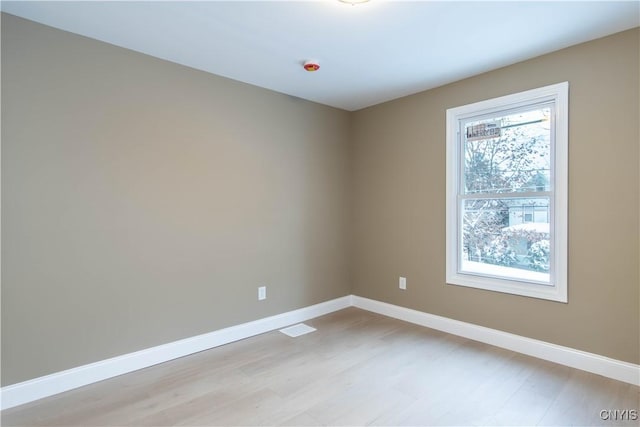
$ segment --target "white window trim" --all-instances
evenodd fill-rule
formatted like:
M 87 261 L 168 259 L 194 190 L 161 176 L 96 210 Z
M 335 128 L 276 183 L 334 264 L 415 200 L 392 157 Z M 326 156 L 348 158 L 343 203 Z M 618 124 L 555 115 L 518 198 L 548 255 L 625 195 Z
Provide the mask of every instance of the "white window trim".
M 568 235 L 567 231 L 568 189 L 568 81 L 540 88 L 449 109 L 446 113 L 447 171 L 446 194 L 446 284 L 477 288 L 567 303 L 567 267 Z M 551 237 L 553 241 L 553 255 L 554 267 L 552 272 L 550 285 L 470 274 L 460 273 L 458 263 L 460 262 L 459 251 L 461 237 L 459 230 L 458 193 L 460 174 L 460 165 L 459 158 L 461 147 L 459 139 L 459 120 L 483 114 L 489 114 L 526 105 L 550 100 L 555 102 L 555 137 L 552 154 L 552 175 L 554 208 L 552 215 Z

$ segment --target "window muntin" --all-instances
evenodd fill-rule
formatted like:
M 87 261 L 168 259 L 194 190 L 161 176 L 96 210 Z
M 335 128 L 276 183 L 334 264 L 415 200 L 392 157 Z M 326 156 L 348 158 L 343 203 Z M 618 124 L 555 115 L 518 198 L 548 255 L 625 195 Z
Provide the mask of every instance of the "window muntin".
M 564 83 L 448 110 L 447 119 L 447 283 L 538 297 L 566 302 L 566 219 L 567 119 L 568 84 Z

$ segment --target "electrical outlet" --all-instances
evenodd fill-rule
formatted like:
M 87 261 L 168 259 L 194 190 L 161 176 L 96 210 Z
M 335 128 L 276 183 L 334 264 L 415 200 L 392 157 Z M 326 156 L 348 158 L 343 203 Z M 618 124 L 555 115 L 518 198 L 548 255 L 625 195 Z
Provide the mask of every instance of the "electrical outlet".
M 399 277 L 399 288 L 403 290 L 406 290 L 407 286 L 407 279 L 404 277 Z
M 266 299 L 266 286 L 260 286 L 258 289 L 258 300 L 262 300 Z

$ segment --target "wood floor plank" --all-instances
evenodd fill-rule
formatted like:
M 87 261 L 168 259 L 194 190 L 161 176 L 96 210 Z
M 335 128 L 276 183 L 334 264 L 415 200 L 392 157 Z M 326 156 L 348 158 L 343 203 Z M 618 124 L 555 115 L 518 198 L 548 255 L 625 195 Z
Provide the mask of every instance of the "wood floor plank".
M 571 370 L 568 380 L 564 382 L 562 388 L 539 424 L 543 425 L 568 426 L 588 426 L 605 424 L 624 425 L 631 425 L 638 426 L 640 422 L 635 420 L 632 425 L 621 420 L 605 422 L 599 416 L 600 411 L 604 409 L 626 409 L 619 406 L 620 394 L 627 394 L 624 390 L 629 385 L 622 385 L 617 381 L 593 375 L 583 371 Z M 638 401 L 636 400 L 634 407 L 629 409 L 638 409 Z
M 640 388 L 631 385 L 484 344 L 353 308 L 307 321 L 318 331 L 294 338 L 275 331 L 185 357 L 4 411 L 1 415 L 2 426 L 134 426 L 339 425 L 602 425 L 639 425 L 635 420 L 601 420 L 600 410 L 640 410 Z

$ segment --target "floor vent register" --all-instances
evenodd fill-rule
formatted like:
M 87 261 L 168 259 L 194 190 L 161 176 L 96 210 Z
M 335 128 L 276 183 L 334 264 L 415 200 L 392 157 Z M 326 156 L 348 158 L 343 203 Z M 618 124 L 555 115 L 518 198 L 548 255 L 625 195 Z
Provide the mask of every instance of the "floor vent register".
M 280 332 L 291 337 L 296 337 L 312 332 L 316 331 L 316 329 L 307 325 L 303 323 L 300 323 L 280 330 Z

